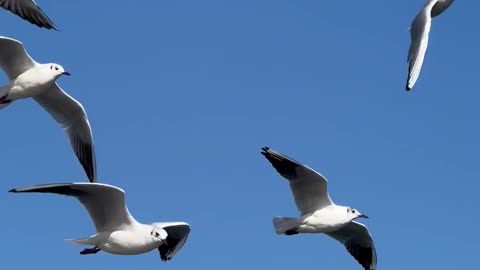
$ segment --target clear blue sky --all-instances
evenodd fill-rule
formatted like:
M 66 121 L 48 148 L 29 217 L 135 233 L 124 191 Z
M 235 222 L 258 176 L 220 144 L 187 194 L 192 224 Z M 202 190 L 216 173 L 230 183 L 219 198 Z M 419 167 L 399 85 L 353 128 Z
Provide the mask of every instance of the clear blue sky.
M 84 105 L 93 129 L 99 180 L 126 189 L 129 209 L 139 222 L 186 221 L 193 226 L 188 242 L 172 261 L 162 264 L 156 251 L 140 256 L 116 256 L 102 253 L 92 256 L 78 255 L 83 248 L 64 243 L 62 239 L 91 236 L 95 230 L 81 205 L 75 200 L 48 194 L 9 194 L 7 190 L 19 186 L 56 182 L 87 181 L 63 133 L 50 116 L 31 100 L 19 101 L 0 112 L 2 178 L 0 182 L 2 214 L 2 266 L 18 269 L 106 269 L 287 269 L 297 268 L 328 269 L 362 269 L 340 244 L 322 235 L 276 236 L 271 223 L 272 216 L 298 216 L 288 185 L 259 153 L 262 146 L 269 146 L 321 172 L 329 181 L 330 194 L 337 204 L 353 206 L 371 217 L 365 221 L 376 243 L 379 269 L 473 269 L 477 264 L 478 240 L 479 167 L 480 149 L 478 67 L 480 60 L 477 15 L 480 5 L 477 1 L 457 1 L 433 22 L 427 58 L 419 80 L 411 93 L 405 91 L 409 39 L 408 26 L 426 1 L 285 1 L 281 0 L 245 1 L 204 0 L 119 2 L 86 0 L 78 1 L 37 0 L 40 6 L 60 28 L 61 32 L 40 29 L 4 11 L 0 12 L 0 34 L 21 40 L 32 57 L 40 62 L 57 62 L 73 75 L 59 79 L 60 86 Z M 3 74 L 1 84 L 8 82 Z

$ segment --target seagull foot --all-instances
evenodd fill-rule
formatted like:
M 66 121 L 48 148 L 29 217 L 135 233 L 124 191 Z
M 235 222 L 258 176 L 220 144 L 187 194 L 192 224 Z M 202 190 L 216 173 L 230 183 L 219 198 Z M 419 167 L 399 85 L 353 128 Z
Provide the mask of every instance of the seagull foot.
M 4 97 L 2 98 L 0 98 L 0 104 L 7 104 L 13 101 L 11 100 L 4 99 L 6 98 Z
M 87 248 L 80 252 L 81 255 L 85 255 L 94 254 L 98 253 L 101 249 L 100 249 L 96 247 L 92 248 Z
M 285 233 L 285 235 L 289 236 L 290 235 L 295 235 L 299 233 L 299 232 L 294 229 L 289 229 L 291 230 L 287 230 Z

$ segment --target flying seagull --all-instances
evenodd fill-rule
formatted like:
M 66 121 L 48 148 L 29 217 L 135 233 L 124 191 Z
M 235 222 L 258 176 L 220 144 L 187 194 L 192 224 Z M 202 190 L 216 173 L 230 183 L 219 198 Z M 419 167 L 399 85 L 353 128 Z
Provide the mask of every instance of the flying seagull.
M 441 14 L 452 4 L 454 0 L 429 0 L 413 21 L 410 28 L 411 43 L 408 55 L 408 76 L 406 86 L 407 91 L 411 90 L 415 84 L 420 74 L 427 48 L 432 18 Z
M 96 234 L 88 238 L 76 239 L 67 239 L 65 241 L 75 244 L 93 246 L 93 248 L 87 248 L 79 253 L 83 255 L 90 254 L 95 254 L 102 250 L 110 254 L 123 255 L 136 255 L 148 252 L 154 249 L 158 249 L 162 261 L 166 261 L 172 259 L 185 243 L 190 231 L 190 226 L 184 222 L 173 222 L 146 224 L 139 223 L 132 217 L 127 208 L 125 200 L 125 192 L 121 189 L 117 187 L 105 184 L 84 182 L 84 183 L 48 184 L 12 189 L 8 192 L 23 193 L 52 193 L 74 197 L 79 200 L 87 210 L 96 230 Z
M 297 208 L 301 214 L 301 218 L 273 217 L 273 224 L 277 234 L 292 235 L 303 233 L 323 233 L 335 239 L 344 245 L 349 253 L 362 265 L 365 270 L 375 270 L 377 265 L 377 259 L 376 252 L 373 241 L 366 227 L 363 224 L 353 221 L 358 218 L 369 218 L 353 208 L 334 204 L 327 191 L 327 181 L 321 174 L 294 160 L 272 150 L 267 147 L 263 147 L 261 152 L 282 177 L 288 180 Z
M 22 18 L 39 27 L 43 27 L 47 29 L 50 29 L 59 30 L 51 20 L 42 10 L 36 3 L 34 0 L 0 0 L 0 7 L 1 7 Z
M 0 37 L 0 67 L 4 70 L 10 81 L 6 86 L 0 87 L 0 110 L 11 104 L 18 99 L 23 99 L 31 97 L 58 122 L 64 130 L 77 157 L 91 182 L 96 182 L 96 161 L 91 128 L 85 112 L 81 104 L 62 90 L 55 81 L 63 75 L 70 75 L 62 66 L 53 63 L 45 64 L 40 64 L 33 60 L 25 50 L 22 43 L 16 40 L 6 37 Z

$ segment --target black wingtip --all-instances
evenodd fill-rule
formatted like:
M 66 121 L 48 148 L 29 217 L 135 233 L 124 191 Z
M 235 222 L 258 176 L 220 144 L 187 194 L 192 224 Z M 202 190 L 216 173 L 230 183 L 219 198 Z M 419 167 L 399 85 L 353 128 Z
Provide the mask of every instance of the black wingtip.
M 409 76 L 405 85 L 406 92 L 407 91 L 409 91 L 413 88 L 409 86 L 409 84 L 410 76 Z
M 96 183 L 98 182 L 97 177 L 95 174 L 96 173 L 92 170 L 90 170 L 89 172 L 88 170 L 87 177 L 90 183 Z
M 49 18 L 47 23 L 31 23 L 41 28 L 45 28 L 47 30 L 54 30 L 59 32 L 61 31 Z M 45 13 L 44 14 L 46 17 Z M 28 19 L 27 21 L 29 21 Z
M 99 181 L 97 181 L 96 166 L 96 157 L 94 149 L 93 144 L 89 144 L 81 142 L 79 143 L 74 143 L 75 146 L 73 148 L 76 156 L 89 180 L 90 183 L 95 183 Z
M 60 32 L 62 31 L 56 26 L 58 25 L 55 25 L 50 19 L 50 26 L 49 30 L 54 30 Z
M 261 148 L 262 152 L 261 153 L 262 155 L 266 155 L 267 153 L 270 149 L 270 148 L 266 146 Z
M 26 19 L 25 20 L 29 21 L 35 24 L 41 28 L 43 27 L 47 29 L 48 30 L 53 30 L 60 31 L 56 25 L 49 17 L 40 7 L 41 6 L 36 5 L 37 8 L 43 16 L 44 18 L 42 19 L 44 19 L 42 23 L 34 22 L 30 20 Z
M 47 30 L 52 30 L 60 32 L 61 31 L 57 26 L 52 23 L 48 24 L 34 24 L 40 28 L 45 28 Z
M 10 192 L 17 193 L 18 192 L 17 189 L 12 189 L 7 192 Z

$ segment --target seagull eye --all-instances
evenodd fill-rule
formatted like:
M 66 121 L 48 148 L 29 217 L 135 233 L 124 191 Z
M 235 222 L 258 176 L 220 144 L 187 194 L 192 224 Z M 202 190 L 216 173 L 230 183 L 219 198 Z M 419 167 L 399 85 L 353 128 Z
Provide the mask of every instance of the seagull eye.
M 60 68 L 56 67 L 55 66 L 55 70 L 58 70 Z
M 357 212 L 354 210 L 352 210 L 352 213 L 355 214 Z

